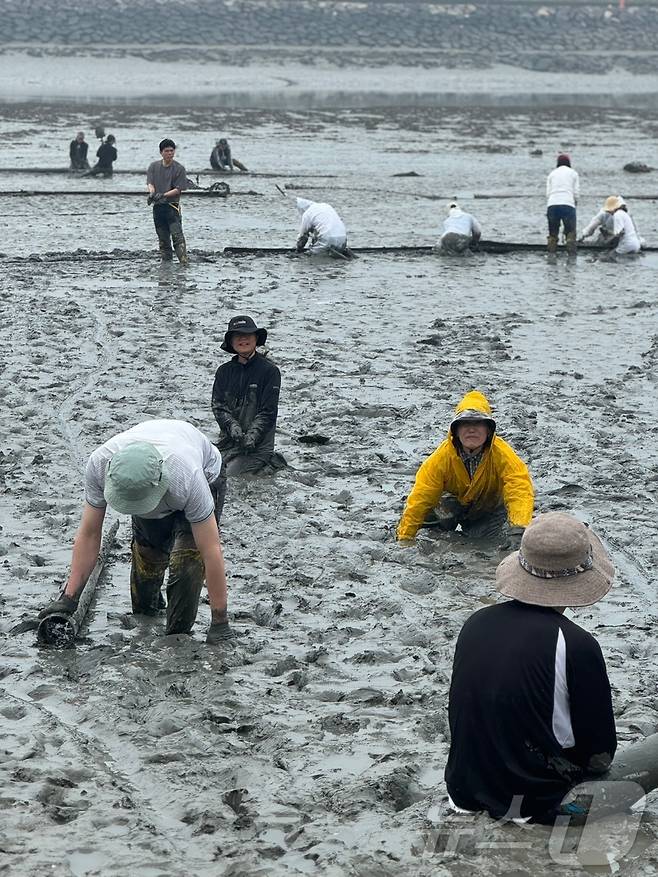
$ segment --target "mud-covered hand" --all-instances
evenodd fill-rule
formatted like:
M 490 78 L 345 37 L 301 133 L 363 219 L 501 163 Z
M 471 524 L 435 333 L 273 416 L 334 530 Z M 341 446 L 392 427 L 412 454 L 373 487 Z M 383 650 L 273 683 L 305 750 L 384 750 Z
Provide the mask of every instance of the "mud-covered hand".
M 228 621 L 221 622 L 213 622 L 209 627 L 206 638 L 206 643 L 211 644 L 215 644 L 234 639 L 236 635 L 234 631 L 231 629 Z
M 309 236 L 307 232 L 306 234 L 300 235 L 296 243 L 296 251 L 301 252 L 303 251 L 307 243 Z
M 241 444 L 243 440 L 244 436 L 243 431 L 239 424 L 235 423 L 231 423 L 228 428 L 227 432 L 229 437 L 233 443 L 237 444 Z
M 243 452 L 247 454 L 251 453 L 255 450 L 256 444 L 256 438 L 252 434 L 248 433 L 244 436 L 242 443 L 242 448 Z
M 147 204 L 148 206 L 160 204 L 166 200 L 164 193 L 155 192 L 150 194 L 147 199 Z
M 47 605 L 38 613 L 38 618 L 42 619 L 52 614 L 71 615 L 76 611 L 78 605 L 78 601 L 62 593 L 58 598 Z
M 520 526 L 508 526 L 503 540 L 499 547 L 501 550 L 512 551 L 517 551 L 520 547 L 522 538 L 525 528 Z

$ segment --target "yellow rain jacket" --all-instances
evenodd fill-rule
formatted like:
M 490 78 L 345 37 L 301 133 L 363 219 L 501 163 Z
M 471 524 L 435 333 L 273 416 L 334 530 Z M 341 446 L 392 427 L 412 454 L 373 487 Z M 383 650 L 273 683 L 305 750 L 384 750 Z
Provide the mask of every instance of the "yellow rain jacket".
M 456 415 L 468 411 L 479 412 L 489 418 L 494 426 L 494 431 L 472 480 L 458 452 L 452 423 L 447 437 L 442 443 L 420 467 L 397 529 L 398 540 L 413 539 L 430 510 L 438 505 L 444 492 L 451 494 L 475 516 L 493 510 L 503 502 L 506 507 L 509 525 L 526 527 L 531 521 L 534 505 L 534 490 L 527 467 L 510 446 L 495 434 L 495 422 L 492 417 L 490 404 L 484 395 L 476 390 L 466 394 L 455 410 Z

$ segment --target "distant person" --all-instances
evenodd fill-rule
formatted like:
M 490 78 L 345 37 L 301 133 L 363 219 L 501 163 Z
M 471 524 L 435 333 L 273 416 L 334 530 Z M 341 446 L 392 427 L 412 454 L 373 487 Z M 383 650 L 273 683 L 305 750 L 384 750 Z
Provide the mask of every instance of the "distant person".
M 248 168 L 238 160 L 232 157 L 231 148 L 226 138 L 222 138 L 217 141 L 215 146 L 210 155 L 210 163 L 212 168 L 218 171 L 233 173 L 235 167 L 243 172 L 248 172 Z
M 116 139 L 111 133 L 99 147 L 96 154 L 98 160 L 96 164 L 88 173 L 87 176 L 94 176 L 101 175 L 104 177 L 111 177 L 113 174 L 113 162 L 117 160 L 118 154 L 115 145 Z
M 461 254 L 470 248 L 475 248 L 481 237 L 481 227 L 474 217 L 461 209 L 456 201 L 451 201 L 448 207 L 448 215 L 443 224 L 444 228 L 438 247 L 439 252 L 451 254 Z
M 612 236 L 608 246 L 613 249 L 616 255 L 631 255 L 639 253 L 643 244 L 632 217 L 629 213 L 625 201 L 619 196 L 611 196 L 606 202 L 613 215 L 613 223 Z
M 296 200 L 297 209 L 301 215 L 301 224 L 296 246 L 297 252 L 303 252 L 310 237 L 311 243 L 308 252 L 312 255 L 348 255 L 346 227 L 337 212 L 330 204 L 322 202 L 315 202 L 299 197 Z
M 594 246 L 608 247 L 613 234 L 614 222 L 614 211 L 616 207 L 617 196 L 610 196 L 606 200 L 602 208 L 596 214 L 582 231 L 580 236 L 577 242 L 582 242 L 591 237 L 598 231 L 598 234 L 595 240 L 591 242 Z
M 286 465 L 282 455 L 274 452 L 275 436 L 281 378 L 279 369 L 267 356 L 257 351 L 267 340 L 267 329 L 257 326 L 251 317 L 242 315 L 231 318 L 221 346 L 222 350 L 234 355 L 231 360 L 217 368 L 212 393 L 212 411 L 221 431 L 218 447 L 226 466 L 226 475 L 231 476 L 247 472 L 253 473 L 268 468 L 273 471 Z
M 87 158 L 88 150 L 88 145 L 86 141 L 84 132 L 80 131 L 70 143 L 70 168 L 73 170 L 89 170 L 90 166 Z
M 166 138 L 159 143 L 159 149 L 162 159 L 151 163 L 147 172 L 147 184 L 149 191 L 148 204 L 153 206 L 153 217 L 161 255 L 164 262 L 173 260 L 172 243 L 180 264 L 187 265 L 188 259 L 185 238 L 183 234 L 180 200 L 181 192 L 189 187 L 185 167 L 174 159 L 176 145 L 173 140 Z
M 580 192 L 579 183 L 579 177 L 576 171 L 572 169 L 570 157 L 566 154 L 559 154 L 557 160 L 557 167 L 549 173 L 546 183 L 548 231 L 547 247 L 548 253 L 555 253 L 557 249 L 560 226 L 562 226 L 565 234 L 567 252 L 571 255 L 575 254 L 577 246 L 576 239 L 576 206 Z
M 509 444 L 496 434 L 496 425 L 489 402 L 481 392 L 473 390 L 465 395 L 456 407 L 447 437 L 419 468 L 397 528 L 397 536 L 400 541 L 412 540 L 422 526 L 437 527 L 445 531 L 453 531 L 459 526 L 465 535 L 477 538 L 506 537 L 506 547 L 516 548 L 532 517 L 534 502 L 534 491 L 528 469 Z

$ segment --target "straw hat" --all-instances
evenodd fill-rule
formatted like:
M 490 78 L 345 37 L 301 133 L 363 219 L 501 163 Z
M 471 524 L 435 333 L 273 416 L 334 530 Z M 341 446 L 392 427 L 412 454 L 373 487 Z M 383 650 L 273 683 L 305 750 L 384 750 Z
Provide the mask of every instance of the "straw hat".
M 552 512 L 540 515 L 532 521 L 523 534 L 520 550 L 512 553 L 501 562 L 496 571 L 497 588 L 500 593 L 524 603 L 547 607 L 569 607 L 590 605 L 601 599 L 610 589 L 614 576 L 614 566 L 602 543 L 587 526 L 572 516 L 562 512 Z
M 625 203 L 623 199 L 619 196 L 612 195 L 608 197 L 605 202 L 603 206 L 603 210 L 611 213 L 622 207 Z

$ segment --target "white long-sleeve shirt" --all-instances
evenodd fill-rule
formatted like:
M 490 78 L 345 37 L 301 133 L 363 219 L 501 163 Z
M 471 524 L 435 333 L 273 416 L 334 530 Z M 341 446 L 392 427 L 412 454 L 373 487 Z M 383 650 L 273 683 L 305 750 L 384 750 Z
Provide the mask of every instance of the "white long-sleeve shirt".
M 621 235 L 619 243 L 616 248 L 615 252 L 619 254 L 626 254 L 639 252 L 641 248 L 641 243 L 631 216 L 623 210 L 618 210 L 613 214 L 614 222 L 613 235 Z
M 601 229 L 601 235 L 608 237 L 613 235 L 614 223 L 614 214 L 602 210 L 597 213 L 586 227 L 582 230 L 582 238 L 590 237 L 597 229 Z
M 575 207 L 580 193 L 579 184 L 579 178 L 577 172 L 565 165 L 561 165 L 550 172 L 547 178 L 546 184 L 547 206 L 553 206 L 558 205 Z
M 301 198 L 297 198 L 297 207 L 302 216 L 299 236 L 309 233 L 312 229 L 320 242 L 326 239 L 345 239 L 347 234 L 345 225 L 336 211 L 329 203 L 315 202 Z
M 467 213 L 456 207 L 451 209 L 448 216 L 443 224 L 443 231 L 442 238 L 445 234 L 454 233 L 469 236 L 473 235 L 478 236 L 481 234 L 481 228 L 478 222 L 471 214 Z

